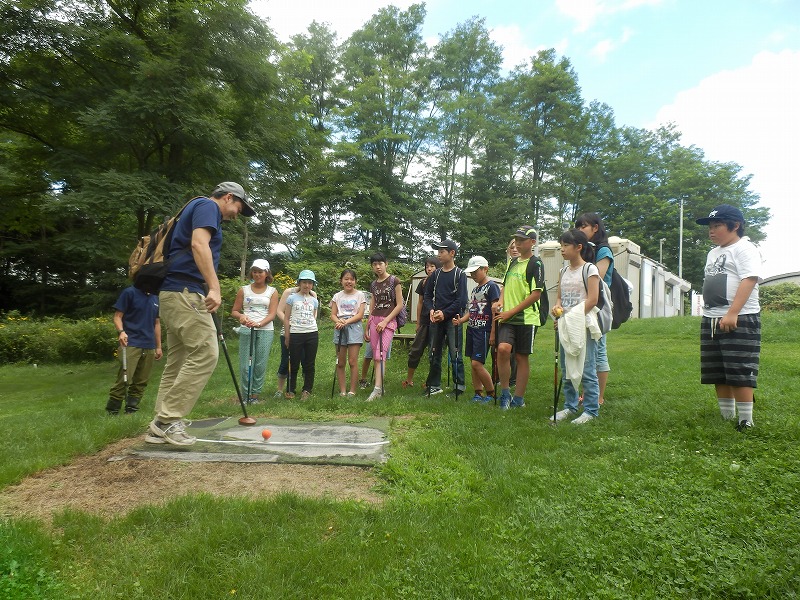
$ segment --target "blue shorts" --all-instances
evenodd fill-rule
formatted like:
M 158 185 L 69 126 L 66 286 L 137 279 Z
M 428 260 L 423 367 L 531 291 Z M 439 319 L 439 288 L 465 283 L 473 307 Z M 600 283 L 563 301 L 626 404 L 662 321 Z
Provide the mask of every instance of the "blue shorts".
M 466 332 L 465 355 L 469 357 L 473 360 L 485 364 L 486 359 L 489 351 L 489 344 L 490 330 L 485 328 L 473 328 L 467 327 Z
M 372 360 L 373 356 L 372 346 L 369 342 L 365 346 L 365 351 L 364 358 Z M 391 347 L 391 343 L 386 354 L 387 361 L 391 356 L 391 351 L 392 351 Z
M 362 321 L 357 322 L 348 324 L 344 329 L 334 329 L 333 336 L 333 343 L 336 345 L 340 344 L 340 335 L 341 337 L 341 343 L 348 345 L 362 345 L 364 341 L 364 333 Z

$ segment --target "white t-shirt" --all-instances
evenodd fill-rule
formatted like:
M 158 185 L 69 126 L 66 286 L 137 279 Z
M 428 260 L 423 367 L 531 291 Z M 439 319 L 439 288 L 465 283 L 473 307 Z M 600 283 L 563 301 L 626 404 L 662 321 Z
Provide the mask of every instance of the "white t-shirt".
M 762 258 L 760 252 L 745 236 L 735 243 L 725 247 L 717 246 L 710 251 L 707 257 L 702 294 L 704 303 L 703 316 L 717 318 L 725 316 L 742 280 L 749 277 L 759 277 L 762 267 Z M 760 312 L 758 282 L 738 314 L 755 314 Z
M 353 317 L 359 312 L 361 305 L 366 304 L 366 297 L 363 291 L 356 290 L 350 294 L 346 293 L 343 289 L 334 295 L 331 301 L 331 306 L 336 305 L 337 309 L 337 315 L 341 318 L 348 319 Z
M 561 294 L 561 303 L 565 312 L 569 312 L 569 310 L 587 298 L 587 293 L 586 286 L 590 284 L 597 285 L 599 281 L 599 273 L 597 267 L 589 262 L 586 274 L 586 284 L 584 283 L 583 274 L 584 265 L 574 269 L 567 267 L 561 276 L 560 288 Z M 598 278 L 598 279 L 591 280 L 593 276 Z
M 256 321 L 261 321 L 267 317 L 269 312 L 269 307 L 273 296 L 276 292 L 275 287 L 267 286 L 263 293 L 254 293 L 250 284 L 243 286 L 243 306 L 242 313 L 251 320 Z M 275 329 L 272 321 L 263 327 L 257 327 L 256 330 L 271 330 Z
M 307 333 L 317 331 L 316 312 L 319 304 L 317 298 L 310 296 L 305 296 L 295 291 L 287 300 L 286 304 L 291 307 L 290 324 L 290 333 Z

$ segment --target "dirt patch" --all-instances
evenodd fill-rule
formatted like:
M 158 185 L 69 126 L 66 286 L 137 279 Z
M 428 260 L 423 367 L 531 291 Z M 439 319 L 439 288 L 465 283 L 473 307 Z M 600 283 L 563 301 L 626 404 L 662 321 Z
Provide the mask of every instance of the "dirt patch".
M 160 504 L 180 495 L 206 493 L 221 496 L 269 497 L 284 492 L 292 492 L 303 496 L 358 500 L 379 504 L 383 499 L 374 490 L 377 480 L 369 468 L 345 466 L 256 463 L 187 463 L 171 460 L 128 460 L 108 461 L 109 457 L 118 456 L 141 439 L 126 439 L 109 446 L 97 454 L 79 458 L 69 465 L 43 471 L 27 478 L 20 483 L 0 491 L 0 514 L 7 516 L 29 516 L 49 521 L 57 513 L 67 508 L 105 516 L 124 514 L 142 505 Z

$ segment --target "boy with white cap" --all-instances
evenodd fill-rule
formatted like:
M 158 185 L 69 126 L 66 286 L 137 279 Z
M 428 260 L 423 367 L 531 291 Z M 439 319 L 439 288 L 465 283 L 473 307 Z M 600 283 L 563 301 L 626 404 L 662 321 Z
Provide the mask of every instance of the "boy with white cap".
M 464 316 L 453 318 L 453 324 L 458 325 L 467 322 L 465 354 L 471 358 L 472 381 L 475 391 L 473 402 L 491 402 L 495 396 L 494 383 L 490 374 L 485 367 L 485 363 L 489 348 L 494 343 L 493 318 L 493 306 L 500 298 L 500 288 L 488 275 L 488 260 L 482 256 L 473 256 L 464 271 L 477 284 L 471 293 L 467 312 Z

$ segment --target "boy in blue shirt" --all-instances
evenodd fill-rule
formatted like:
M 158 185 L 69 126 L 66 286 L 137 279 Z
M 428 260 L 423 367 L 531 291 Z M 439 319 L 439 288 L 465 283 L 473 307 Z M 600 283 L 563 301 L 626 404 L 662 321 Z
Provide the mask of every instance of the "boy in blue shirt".
M 113 319 L 117 332 L 120 348 L 119 355 L 120 365 L 116 381 L 110 390 L 106 408 L 108 414 L 117 415 L 125 401 L 125 413 L 136 413 L 150 377 L 154 360 L 159 360 L 163 354 L 161 340 L 158 297 L 131 286 L 123 290 L 113 307 L 115 311 Z M 126 391 L 125 372 L 127 366 L 129 386 Z M 123 365 L 123 354 L 127 356 Z

